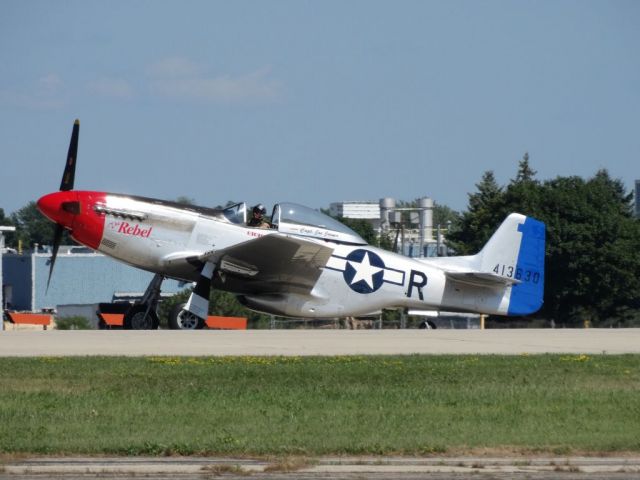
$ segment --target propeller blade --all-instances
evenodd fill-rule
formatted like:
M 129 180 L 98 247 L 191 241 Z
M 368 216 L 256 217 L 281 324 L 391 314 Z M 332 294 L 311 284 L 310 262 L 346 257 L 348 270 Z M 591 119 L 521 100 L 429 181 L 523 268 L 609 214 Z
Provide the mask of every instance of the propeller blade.
M 78 146 L 79 128 L 80 122 L 76 118 L 73 128 L 67 156 L 67 160 L 60 187 L 60 191 L 68 191 L 73 189 L 74 185 L 76 163 Z
M 56 228 L 54 236 L 53 249 L 51 258 L 50 262 L 50 266 L 46 292 L 47 293 L 51 279 L 58 251 L 62 238 L 64 228 L 61 224 L 56 224 Z

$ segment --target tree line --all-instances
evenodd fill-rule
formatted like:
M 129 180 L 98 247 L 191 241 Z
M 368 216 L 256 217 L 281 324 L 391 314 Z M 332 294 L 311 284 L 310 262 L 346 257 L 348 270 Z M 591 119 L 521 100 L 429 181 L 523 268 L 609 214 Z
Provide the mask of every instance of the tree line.
M 537 218 L 546 224 L 547 232 L 544 306 L 534 317 L 551 321 L 558 325 L 576 326 L 588 322 L 593 326 L 625 326 L 640 325 L 640 221 L 633 216 L 632 193 L 627 193 L 621 180 L 611 178 L 607 170 L 599 170 L 593 177 L 586 179 L 577 176 L 561 177 L 540 182 L 529 162 L 529 157 L 526 153 L 520 162 L 516 175 L 506 186 L 499 186 L 492 171 L 486 171 L 476 186 L 477 190 L 469 195 L 467 210 L 460 215 L 448 237 L 451 246 L 461 255 L 477 253 L 504 218 L 511 212 L 517 212 Z

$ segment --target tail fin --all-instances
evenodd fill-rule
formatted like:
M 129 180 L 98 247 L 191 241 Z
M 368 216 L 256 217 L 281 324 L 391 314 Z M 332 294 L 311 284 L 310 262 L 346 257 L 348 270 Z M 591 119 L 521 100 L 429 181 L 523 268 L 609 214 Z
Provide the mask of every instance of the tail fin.
M 534 313 L 542 306 L 544 289 L 545 224 L 533 218 L 512 212 L 503 222 L 477 256 L 480 262 L 480 271 L 489 273 L 516 281 L 512 286 L 507 315 L 524 315 Z

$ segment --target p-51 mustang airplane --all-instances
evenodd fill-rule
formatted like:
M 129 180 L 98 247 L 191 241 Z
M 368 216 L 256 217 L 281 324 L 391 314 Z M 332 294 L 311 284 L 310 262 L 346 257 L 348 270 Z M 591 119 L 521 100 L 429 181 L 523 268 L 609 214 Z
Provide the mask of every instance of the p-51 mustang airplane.
M 197 283 L 189 300 L 170 322 L 173 328 L 202 328 L 208 312 L 210 287 L 235 293 L 242 304 L 252 309 L 277 315 L 310 318 L 326 318 L 364 315 L 386 308 L 402 308 L 473 312 L 502 315 L 526 315 L 536 312 L 543 304 L 545 225 L 540 221 L 515 213 L 510 214 L 478 254 L 470 256 L 413 259 L 372 247 L 348 227 L 321 213 L 294 203 L 275 204 L 271 218 L 273 228 L 267 230 L 247 227 L 247 205 L 241 203 L 222 209 L 212 209 L 129 195 L 73 190 L 80 123 L 75 121 L 60 191 L 43 196 L 38 202 L 39 211 L 57 224 L 49 275 L 50 281 L 63 230 L 67 229 L 77 242 L 121 261 L 155 274 L 142 300 L 130 308 L 124 319 L 124 328 L 150 329 L 159 327 L 156 311 L 162 280 L 166 277 Z

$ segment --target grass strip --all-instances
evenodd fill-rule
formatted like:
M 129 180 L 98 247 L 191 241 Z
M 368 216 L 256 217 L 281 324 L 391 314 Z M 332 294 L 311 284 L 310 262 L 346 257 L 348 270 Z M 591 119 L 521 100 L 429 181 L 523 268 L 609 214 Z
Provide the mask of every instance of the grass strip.
M 271 455 L 382 454 L 426 454 L 484 448 L 512 448 L 556 453 L 640 451 L 640 356 L 541 355 L 537 356 L 402 356 L 281 357 L 0 358 L 0 453 L 164 455 L 178 454 Z

